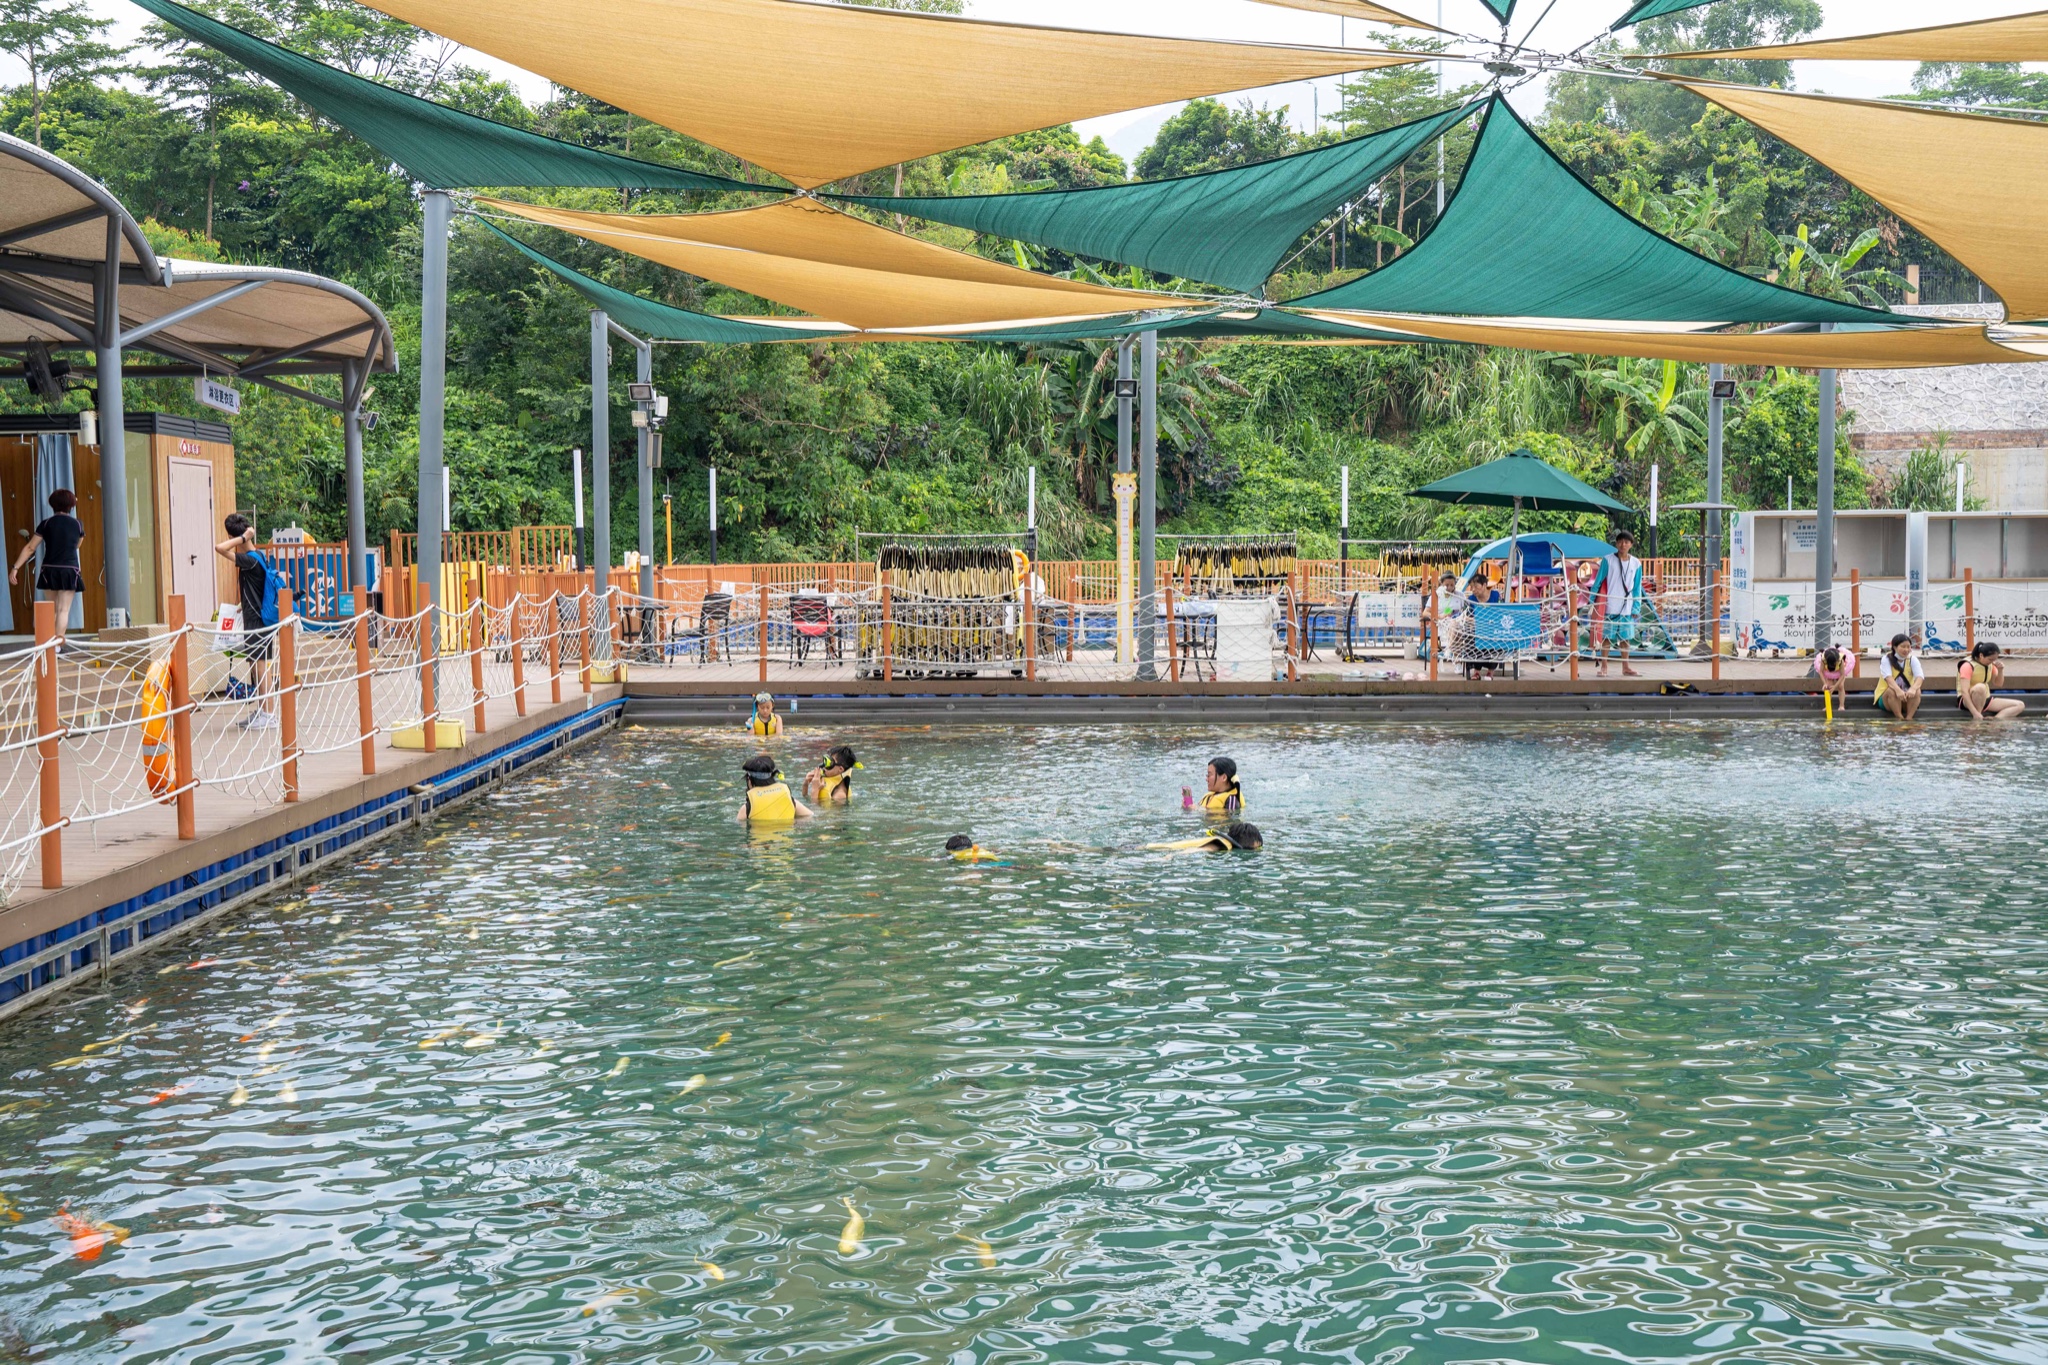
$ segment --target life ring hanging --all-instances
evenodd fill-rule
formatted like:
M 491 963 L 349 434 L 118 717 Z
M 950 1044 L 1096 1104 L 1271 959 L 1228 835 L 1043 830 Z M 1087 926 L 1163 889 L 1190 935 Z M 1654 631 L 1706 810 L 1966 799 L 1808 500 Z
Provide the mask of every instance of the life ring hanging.
M 167 802 L 175 786 L 174 753 L 169 716 L 170 704 L 169 662 L 165 660 L 153 664 L 146 674 L 141 693 L 141 752 L 149 789 L 153 795 Z

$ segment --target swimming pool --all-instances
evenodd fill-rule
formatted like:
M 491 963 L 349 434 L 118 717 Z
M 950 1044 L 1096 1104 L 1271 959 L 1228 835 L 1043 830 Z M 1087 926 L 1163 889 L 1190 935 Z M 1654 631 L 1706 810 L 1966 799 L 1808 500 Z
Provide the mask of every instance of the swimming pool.
M 2048 927 L 2048 761 L 2028 729 L 1752 723 L 1189 731 L 1129 727 L 796 731 L 777 745 L 788 771 L 842 737 L 864 760 L 856 805 L 771 835 L 732 822 L 746 740 L 681 731 L 625 731 L 280 899 L 0 1030 L 0 1225 L 0 1355 L 84 1360 L 1263 1361 L 2019 1361 L 2048 1359 Z M 1191 831 L 1177 794 L 1219 750 L 1240 760 L 1263 854 L 1164 856 L 1137 847 Z M 88 1262 L 51 1216 L 68 1211 L 127 1231 Z M 1013 861 L 969 868 L 935 852 L 962 829 Z

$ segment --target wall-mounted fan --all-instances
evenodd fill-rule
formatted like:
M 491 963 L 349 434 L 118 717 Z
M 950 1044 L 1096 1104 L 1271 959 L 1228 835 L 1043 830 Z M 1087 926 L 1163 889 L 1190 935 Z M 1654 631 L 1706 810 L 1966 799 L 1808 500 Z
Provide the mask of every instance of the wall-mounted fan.
M 29 386 L 38 399 L 47 405 L 53 405 L 61 401 L 67 389 L 83 386 L 83 381 L 71 379 L 71 366 L 68 361 L 51 355 L 46 344 L 39 340 L 30 340 L 25 347 L 24 368 Z

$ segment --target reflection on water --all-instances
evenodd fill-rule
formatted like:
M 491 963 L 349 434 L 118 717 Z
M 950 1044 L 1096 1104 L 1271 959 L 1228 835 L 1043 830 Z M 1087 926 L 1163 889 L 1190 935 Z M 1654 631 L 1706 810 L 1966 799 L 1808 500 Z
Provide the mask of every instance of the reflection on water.
M 844 735 L 864 759 L 856 804 L 772 836 L 736 825 L 742 738 L 631 732 L 124 973 L 108 995 L 64 1001 L 0 1032 L 0 1356 L 79 1360 L 1636 1361 L 2038 1361 L 2048 1357 L 2048 1136 L 2044 1136 L 2044 765 L 2033 730 L 1732 725 L 1163 732 L 1134 729 L 871 730 Z M 1178 796 L 1219 749 L 1240 761 L 1264 854 L 1163 856 L 1137 847 L 1192 831 Z M 947 834 L 969 831 L 1012 865 L 959 865 L 939 853 Z M 59 1213 L 126 1231 L 86 1260 Z M 832 738 L 797 733 L 777 749 L 793 774 Z

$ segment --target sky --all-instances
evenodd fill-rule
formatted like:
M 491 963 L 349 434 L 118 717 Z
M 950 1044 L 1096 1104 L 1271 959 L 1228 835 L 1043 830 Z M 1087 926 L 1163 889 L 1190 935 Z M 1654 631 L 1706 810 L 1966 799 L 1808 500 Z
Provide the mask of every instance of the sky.
M 1242 0 L 1011 0 L 967 0 L 970 17 L 1135 33 L 1234 40 L 1368 46 L 1375 40 L 1366 26 L 1323 14 L 1291 10 Z M 2039 10 L 2042 0 L 1963 0 L 1937 8 L 1919 0 L 1822 0 L 1825 19 L 1818 36 L 1842 36 Z M 1549 51 L 1570 51 L 1601 32 L 1625 9 L 1629 0 L 1554 0 L 1546 14 L 1540 0 L 1521 0 L 1512 32 L 1517 41 L 1537 15 L 1543 15 L 1532 46 Z M 1909 90 L 1912 62 L 1810 62 L 1796 64 L 1794 78 L 1798 89 L 1857 96 L 1880 96 Z M 1270 106 L 1287 105 L 1291 124 L 1306 131 L 1337 106 L 1337 79 L 1271 87 L 1228 97 Z M 1127 160 L 1149 143 L 1153 132 L 1179 105 L 1167 105 L 1081 121 L 1076 128 L 1085 139 L 1099 134 Z M 1500 27 L 1479 0 L 1383 0 L 1391 7 L 1442 25 L 1453 32 L 1493 39 Z M 127 0 L 87 0 L 93 12 L 113 21 L 122 41 L 134 41 L 147 17 Z M 470 53 L 464 59 L 513 82 L 531 102 L 546 98 L 548 82 L 482 54 Z M 1540 112 L 1544 98 L 1541 82 L 1531 82 L 1513 97 L 1515 106 L 1529 116 Z M 0 84 L 16 84 L 25 77 L 18 63 L 0 55 Z M 1451 85 L 1471 80 L 1453 67 L 1445 78 Z

